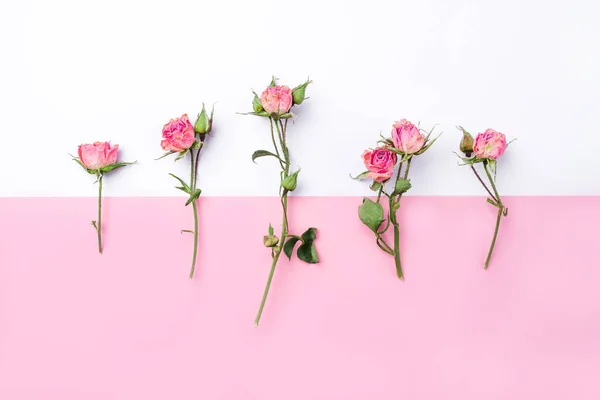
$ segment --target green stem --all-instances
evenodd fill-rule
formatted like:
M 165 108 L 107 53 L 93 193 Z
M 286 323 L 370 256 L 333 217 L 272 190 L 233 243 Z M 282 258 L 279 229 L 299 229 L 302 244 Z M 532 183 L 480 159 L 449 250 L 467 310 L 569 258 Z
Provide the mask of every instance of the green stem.
M 98 249 L 100 254 L 102 254 L 102 248 L 101 227 L 101 221 L 102 211 L 101 213 L 102 205 L 102 179 L 103 177 L 101 173 L 98 180 L 99 184 L 98 206 L 98 222 L 96 227 L 98 240 Z
M 498 202 L 498 200 L 492 193 L 488 187 L 482 179 L 474 167 L 474 165 L 471 165 L 471 168 L 475 175 L 486 190 L 492 199 L 496 202 Z
M 400 237 L 399 225 L 397 221 L 396 213 L 400 203 L 402 196 L 402 192 L 397 196 L 397 200 L 392 196 L 390 196 L 390 219 L 393 225 L 394 229 L 394 257 L 397 275 L 399 279 L 404 280 L 403 272 L 401 263 L 400 254 L 400 248 L 399 241 Z M 406 168 L 404 174 L 403 179 L 407 179 L 410 168 L 412 157 L 407 160 Z M 399 170 L 397 175 L 396 184 L 400 178 L 401 174 L 401 170 L 402 164 L 400 164 Z
M 282 230 L 279 245 L 273 256 L 273 260 L 259 309 L 254 322 L 255 326 L 259 325 L 262 314 L 268 295 L 276 267 L 285 243 L 288 233 L 287 207 L 288 205 L 287 201 L 288 195 L 286 190 L 281 197 L 281 202 L 283 211 L 282 224 Z M 289 173 L 290 160 L 288 151 L 285 140 L 285 127 L 281 124 L 281 130 L 277 122 L 270 118 L 271 126 L 274 122 L 276 127 L 285 162 L 282 168 L 284 175 L 284 180 Z M 274 140 L 274 145 L 277 152 L 277 147 Z
M 498 234 L 499 228 L 504 207 L 495 185 L 492 177 L 487 166 L 487 163 L 484 162 L 484 168 L 493 190 L 495 194 L 497 199 L 497 203 L 498 211 L 494 233 L 490 248 L 485 262 L 484 269 L 487 269 L 494 249 Z
M 194 239 L 193 256 L 189 278 L 192 279 L 194 275 L 197 256 L 198 236 L 198 219 L 196 199 L 192 203 L 193 212 L 194 216 Z M 195 155 L 193 149 L 190 149 L 191 160 L 190 177 L 191 175 L 190 184 L 190 195 L 193 195 L 196 189 L 197 162 L 195 162 L 199 157 L 199 152 Z
M 195 199 L 192 203 L 193 210 L 194 216 L 194 243 L 193 256 L 190 274 L 188 278 L 192 279 L 194 275 L 196 261 L 197 255 L 198 231 L 198 221 L 197 206 L 196 201 Z
M 272 141 L 274 146 L 275 152 L 278 158 L 282 170 L 285 169 L 278 147 L 276 143 L 275 138 L 273 126 L 273 121 L 270 117 L 269 119 L 270 123 L 270 128 Z

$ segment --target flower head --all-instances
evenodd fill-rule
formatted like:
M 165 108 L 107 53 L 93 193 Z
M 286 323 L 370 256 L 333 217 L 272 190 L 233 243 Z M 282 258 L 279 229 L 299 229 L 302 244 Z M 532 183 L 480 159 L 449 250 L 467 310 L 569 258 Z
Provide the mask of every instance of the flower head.
M 110 142 L 95 142 L 91 144 L 85 144 L 79 145 L 78 150 L 79 159 L 82 165 L 90 170 L 97 170 L 116 163 L 117 162 L 118 148 L 119 148 L 118 143 L 111 147 Z
M 168 123 L 163 126 L 161 146 L 165 151 L 182 152 L 190 148 L 194 143 L 196 141 L 194 128 L 190 122 L 187 114 L 183 114 L 180 118 L 175 119 L 171 119 Z
M 422 149 L 425 143 L 425 137 L 415 125 L 405 119 L 400 119 L 402 120 L 394 122 L 391 134 L 394 147 L 405 154 L 412 154 L 417 152 Z
M 393 170 L 396 163 L 397 158 L 395 153 L 384 147 L 379 147 L 373 150 L 365 150 L 362 155 L 365 166 L 369 172 L 367 176 L 368 176 L 378 182 L 383 182 L 391 178 L 393 174 Z
M 476 136 L 473 147 L 473 151 L 476 157 L 482 159 L 490 159 L 495 160 L 503 154 L 507 145 L 505 135 L 492 129 L 487 129 L 484 133 L 480 133 Z

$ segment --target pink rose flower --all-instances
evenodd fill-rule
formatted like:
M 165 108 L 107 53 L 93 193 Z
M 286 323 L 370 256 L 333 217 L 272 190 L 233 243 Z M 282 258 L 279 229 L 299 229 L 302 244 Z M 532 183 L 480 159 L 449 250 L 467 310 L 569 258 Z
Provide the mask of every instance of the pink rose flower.
M 286 113 L 290 110 L 293 101 L 292 90 L 286 86 L 275 86 L 273 87 L 268 87 L 261 95 L 261 103 L 264 110 L 270 114 L 273 113 L 282 114 Z
M 503 154 L 507 145 L 505 135 L 492 129 L 488 129 L 483 133 L 479 133 L 476 137 L 473 147 L 473 151 L 476 157 L 482 159 L 490 159 L 495 160 Z
M 190 148 L 194 143 L 196 141 L 194 128 L 189 119 L 187 114 L 183 114 L 180 118 L 175 119 L 171 119 L 168 123 L 163 126 L 162 135 L 161 147 L 167 151 L 182 152 Z
M 92 144 L 83 144 L 78 146 L 78 153 L 80 162 L 87 168 L 91 170 L 97 170 L 116 163 L 117 162 L 118 144 L 111 146 L 109 142 L 95 142 Z
M 393 143 L 396 148 L 406 154 L 412 154 L 417 152 L 422 149 L 425 143 L 425 137 L 415 125 L 405 119 L 401 119 L 400 121 L 396 121 L 393 125 L 392 133 L 391 134 Z
M 369 172 L 367 176 L 378 182 L 383 182 L 391 178 L 393 174 L 393 170 L 396 163 L 397 158 L 395 153 L 383 147 L 380 147 L 373 150 L 365 150 L 362 155 L 365 166 Z

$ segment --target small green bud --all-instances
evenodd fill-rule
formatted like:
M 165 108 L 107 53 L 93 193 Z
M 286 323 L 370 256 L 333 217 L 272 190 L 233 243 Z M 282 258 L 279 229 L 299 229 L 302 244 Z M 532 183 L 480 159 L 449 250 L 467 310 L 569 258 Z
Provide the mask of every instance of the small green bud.
M 273 235 L 265 235 L 263 241 L 265 247 L 270 247 L 268 248 L 274 247 L 278 244 L 279 240 L 279 239 L 277 236 Z
M 302 104 L 302 103 L 305 99 L 305 93 L 306 87 L 313 81 L 307 80 L 306 82 L 296 87 L 292 90 L 293 104 L 296 105 Z
M 464 153 L 466 157 L 470 157 L 473 150 L 473 146 L 474 140 L 472 136 L 465 130 L 461 127 L 458 128 L 462 130 L 463 134 L 463 135 L 462 139 L 460 143 L 460 151 Z
M 293 191 L 296 189 L 297 185 L 297 178 L 300 171 L 301 170 L 298 170 L 293 173 L 285 178 L 282 183 L 282 187 L 287 190 L 289 191 Z
M 253 104 L 252 103 L 254 112 L 259 113 L 263 112 L 264 110 L 260 99 L 258 95 L 254 92 L 253 91 L 254 95 Z
M 201 113 L 199 113 L 196 121 L 194 125 L 194 129 L 196 133 L 202 134 L 206 134 L 210 133 L 212 126 L 212 112 L 210 119 L 207 115 L 204 104 L 203 104 Z

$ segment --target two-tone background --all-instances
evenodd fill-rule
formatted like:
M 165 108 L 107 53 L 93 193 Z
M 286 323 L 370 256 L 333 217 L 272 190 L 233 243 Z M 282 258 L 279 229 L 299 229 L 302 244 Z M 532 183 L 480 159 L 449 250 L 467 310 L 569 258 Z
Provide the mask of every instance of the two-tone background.
M 0 398 L 9 400 L 300 399 L 596 399 L 600 397 L 600 308 L 598 247 L 600 216 L 597 117 L 600 102 L 598 4 L 592 1 L 330 1 L 80 1 L 2 0 L 0 10 Z M 269 222 L 278 227 L 277 167 L 271 159 L 250 160 L 253 150 L 271 148 L 267 120 L 236 113 L 251 111 L 252 90 L 263 91 L 273 74 L 289 87 L 313 79 L 288 135 L 294 164 L 303 169 L 289 211 L 293 232 L 317 226 L 320 264 L 281 261 L 259 329 L 252 325 L 268 273 L 270 255 L 261 243 Z M 369 187 L 348 177 L 364 170 L 360 154 L 402 117 L 444 133 L 433 147 L 412 164 L 412 187 L 399 211 L 406 282 L 397 281 L 392 259 L 377 248 L 370 233 L 358 220 L 356 209 Z M 200 252 L 195 279 L 187 279 L 193 241 L 179 230 L 191 228 L 192 215 L 169 172 L 186 178 L 190 164 L 168 158 L 157 161 L 162 124 L 187 112 L 193 120 L 203 104 L 215 104 L 214 130 L 199 164 Z M 458 166 L 454 152 L 461 137 L 454 125 L 461 125 L 475 134 L 491 127 L 516 140 L 499 161 L 497 185 L 510 211 L 503 221 L 490 270 L 482 270 L 493 229 L 495 210 L 485 202 L 484 191 L 468 169 Z M 91 220 L 95 219 L 97 185 L 71 158 L 80 143 L 107 140 L 120 144 L 121 159 L 139 163 L 113 172 L 105 180 L 104 226 L 105 254 L 98 255 Z

